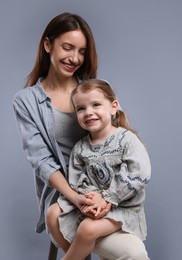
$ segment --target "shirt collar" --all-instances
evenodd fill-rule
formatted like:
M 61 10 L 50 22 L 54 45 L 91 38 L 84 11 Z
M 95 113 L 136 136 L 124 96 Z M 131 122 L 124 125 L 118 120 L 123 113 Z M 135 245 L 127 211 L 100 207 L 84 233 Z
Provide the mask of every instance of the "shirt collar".
M 42 79 L 43 80 L 42 76 L 41 78 L 39 78 L 35 86 L 35 87 L 38 91 L 38 99 L 40 103 L 45 102 L 43 101 L 47 100 L 51 101 L 52 100 L 48 97 L 41 84 Z

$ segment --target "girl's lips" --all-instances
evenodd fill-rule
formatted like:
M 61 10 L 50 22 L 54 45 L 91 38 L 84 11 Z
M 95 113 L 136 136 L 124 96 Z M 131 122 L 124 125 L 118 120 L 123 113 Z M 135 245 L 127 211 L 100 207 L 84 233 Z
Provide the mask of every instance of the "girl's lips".
M 86 119 L 86 124 L 89 124 L 93 123 L 99 119 L 88 119 L 87 121 Z

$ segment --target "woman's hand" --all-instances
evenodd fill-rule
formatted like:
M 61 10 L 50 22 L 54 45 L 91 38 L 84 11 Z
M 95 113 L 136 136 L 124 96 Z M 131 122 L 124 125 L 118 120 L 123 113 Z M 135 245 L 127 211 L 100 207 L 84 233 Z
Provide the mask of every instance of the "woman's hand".
M 111 204 L 106 202 L 105 200 L 100 193 L 95 192 L 91 192 L 85 195 L 89 199 L 93 199 L 91 200 L 95 203 L 91 205 L 83 205 L 81 209 L 80 209 L 83 214 L 86 215 L 95 219 L 98 219 L 106 215 L 109 211 L 111 207 Z
M 79 193 L 75 194 L 75 197 L 73 202 L 81 211 L 81 208 L 94 205 L 94 200 L 93 202 L 92 198 L 86 197 L 85 195 L 81 194 L 77 194 Z

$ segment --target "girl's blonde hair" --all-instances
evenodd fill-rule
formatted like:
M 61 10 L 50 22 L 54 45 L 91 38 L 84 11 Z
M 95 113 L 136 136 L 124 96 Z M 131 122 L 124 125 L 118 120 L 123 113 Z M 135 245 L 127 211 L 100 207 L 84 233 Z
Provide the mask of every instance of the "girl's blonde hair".
M 72 91 L 71 97 L 71 100 L 76 93 L 81 92 L 85 93 L 95 89 L 101 90 L 104 95 L 111 103 L 115 100 L 117 100 L 114 91 L 108 82 L 104 80 L 98 79 L 91 79 L 83 81 Z M 112 118 L 112 125 L 116 127 L 122 127 L 128 130 L 129 130 L 138 136 L 136 131 L 133 130 L 130 125 L 126 115 L 123 110 L 118 109 L 116 113 Z

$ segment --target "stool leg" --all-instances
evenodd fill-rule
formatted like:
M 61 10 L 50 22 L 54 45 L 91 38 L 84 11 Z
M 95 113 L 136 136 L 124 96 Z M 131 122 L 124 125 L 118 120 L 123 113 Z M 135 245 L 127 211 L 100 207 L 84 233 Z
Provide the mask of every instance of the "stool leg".
M 58 249 L 51 241 L 50 244 L 49 253 L 48 260 L 56 260 L 57 259 L 57 255 Z
M 57 260 L 57 255 L 58 249 L 51 241 L 50 244 L 49 253 L 48 260 Z M 85 259 L 86 260 L 91 260 L 91 255 L 92 254 L 88 255 Z

